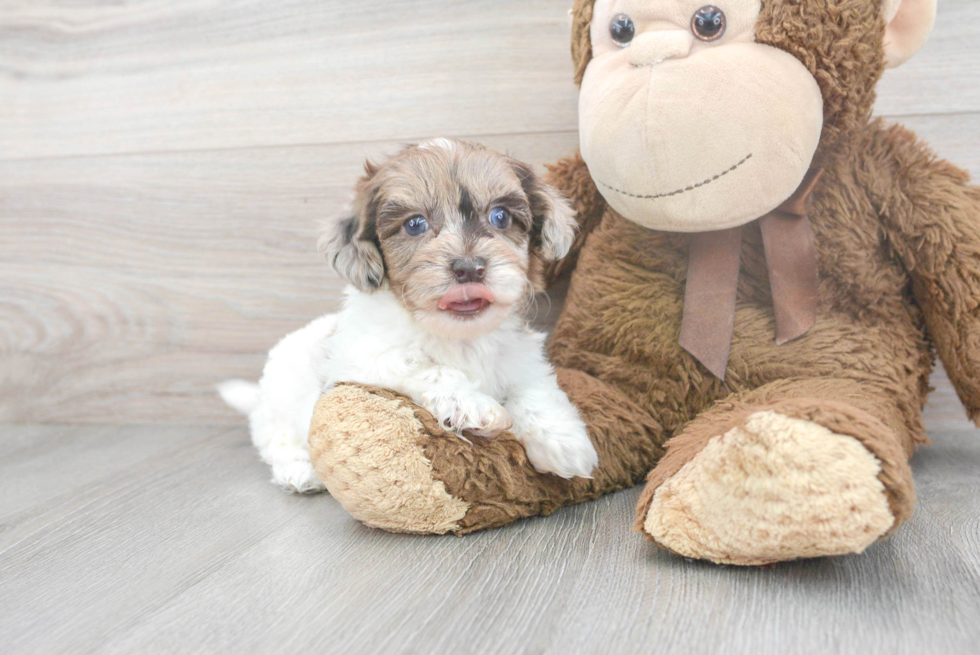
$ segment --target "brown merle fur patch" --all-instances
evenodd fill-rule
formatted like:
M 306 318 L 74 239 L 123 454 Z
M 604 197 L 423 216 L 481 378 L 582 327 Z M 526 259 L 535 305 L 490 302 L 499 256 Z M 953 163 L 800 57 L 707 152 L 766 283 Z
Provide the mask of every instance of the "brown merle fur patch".
M 451 263 L 462 257 L 477 257 L 486 261 L 486 283 L 502 303 L 520 305 L 542 287 L 543 262 L 562 257 L 574 237 L 574 216 L 565 199 L 557 191 L 541 182 L 529 166 L 479 145 L 455 140 L 441 139 L 407 148 L 381 165 L 365 164 L 365 175 L 357 182 L 351 216 L 331 225 L 321 242 L 325 252 L 337 271 L 363 291 L 382 287 L 385 281 L 411 312 L 434 310 L 440 299 L 455 282 Z M 489 220 L 491 209 L 505 207 L 512 220 L 504 230 L 492 225 Z M 424 217 L 430 229 L 416 237 L 405 231 L 406 221 L 417 216 Z

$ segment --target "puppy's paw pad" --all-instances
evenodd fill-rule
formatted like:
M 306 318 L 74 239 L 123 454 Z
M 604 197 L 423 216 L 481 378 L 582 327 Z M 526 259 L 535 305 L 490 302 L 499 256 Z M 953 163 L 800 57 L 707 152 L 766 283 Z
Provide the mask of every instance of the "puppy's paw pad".
M 272 468 L 273 476 L 273 482 L 279 485 L 285 491 L 289 493 L 309 494 L 324 491 L 325 487 L 316 474 L 311 464 L 305 461 L 294 461 L 289 463 L 274 464 Z

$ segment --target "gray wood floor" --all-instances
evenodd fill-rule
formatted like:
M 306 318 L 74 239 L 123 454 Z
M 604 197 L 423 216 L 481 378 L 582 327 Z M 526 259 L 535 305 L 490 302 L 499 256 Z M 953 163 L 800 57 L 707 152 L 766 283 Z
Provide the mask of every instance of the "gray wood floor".
M 572 152 L 577 144 L 577 103 L 568 53 L 567 0 L 140 0 L 0 0 L 0 653 L 383 652 L 590 653 L 980 653 L 980 432 L 968 423 L 947 378 L 937 371 L 926 421 L 935 442 L 913 460 L 921 502 L 911 523 L 861 556 L 745 570 L 688 562 L 655 550 L 628 530 L 636 489 L 503 529 L 460 539 L 402 537 L 360 527 L 329 496 L 293 497 L 278 493 L 248 442 L 242 420 L 217 401 L 213 384 L 228 376 L 257 377 L 268 348 L 284 333 L 337 306 L 341 285 L 314 250 L 317 221 L 342 210 L 362 161 L 431 135 L 473 138 L 539 166 Z M 980 1 L 941 0 L 935 35 L 920 55 L 884 77 L 876 113 L 909 126 L 949 159 L 980 177 Z
M 331 496 L 289 497 L 271 486 L 241 427 L 0 427 L 0 641 L 4 653 L 306 652 L 349 653 L 708 653 L 731 654 L 845 653 L 930 654 L 977 653 L 980 636 L 980 432 L 933 431 L 934 446 L 919 452 L 914 461 L 920 501 L 913 519 L 893 537 L 861 555 L 744 570 L 686 561 L 656 550 L 626 527 L 638 492 L 632 490 L 495 531 L 464 537 L 413 537 L 370 530 L 353 521 Z

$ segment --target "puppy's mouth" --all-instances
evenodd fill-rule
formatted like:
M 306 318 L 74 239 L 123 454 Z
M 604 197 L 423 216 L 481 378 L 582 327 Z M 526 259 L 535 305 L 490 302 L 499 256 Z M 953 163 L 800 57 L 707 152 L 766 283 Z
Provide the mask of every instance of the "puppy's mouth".
M 484 284 L 478 283 L 466 283 L 453 286 L 439 301 L 439 309 L 460 317 L 471 317 L 479 315 L 494 302 L 494 296 Z

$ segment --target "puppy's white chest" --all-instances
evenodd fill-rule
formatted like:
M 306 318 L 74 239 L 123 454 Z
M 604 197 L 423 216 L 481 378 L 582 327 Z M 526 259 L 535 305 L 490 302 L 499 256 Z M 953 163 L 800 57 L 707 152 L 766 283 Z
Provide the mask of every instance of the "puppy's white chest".
M 506 385 L 503 380 L 501 362 L 501 348 L 497 340 L 484 339 L 466 342 L 443 342 L 435 341 L 425 346 L 424 351 L 434 367 L 446 367 L 460 371 L 482 391 L 500 401 L 506 395 Z

